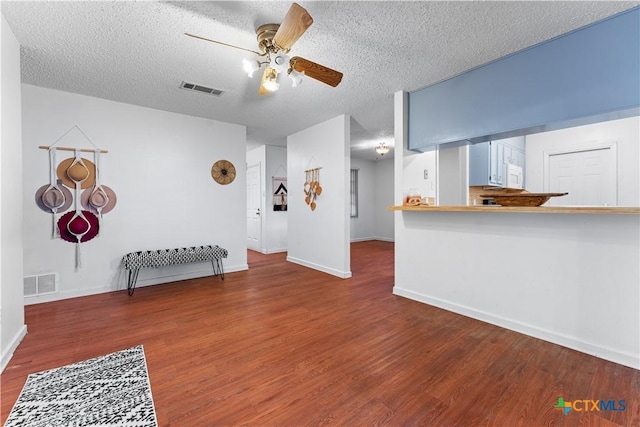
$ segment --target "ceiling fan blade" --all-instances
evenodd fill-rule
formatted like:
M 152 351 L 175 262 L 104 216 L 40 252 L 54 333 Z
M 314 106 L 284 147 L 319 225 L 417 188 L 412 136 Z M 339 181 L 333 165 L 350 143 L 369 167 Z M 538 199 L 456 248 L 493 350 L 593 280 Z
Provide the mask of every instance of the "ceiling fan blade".
M 302 72 L 307 76 L 329 85 L 335 87 L 341 82 L 343 75 L 341 72 L 332 69 L 300 57 L 294 57 L 290 59 L 290 64 L 295 71 Z
M 233 48 L 242 50 L 253 53 L 260 56 L 264 56 L 265 54 L 260 52 L 249 49 L 244 48 L 237 46 L 214 40 L 195 35 L 188 33 L 183 33 L 186 35 L 195 38 L 214 43 Z
M 273 39 L 274 43 L 282 49 L 289 50 L 293 45 L 312 24 L 313 23 L 313 19 L 305 9 L 296 3 L 293 3 L 284 19 L 280 25 Z

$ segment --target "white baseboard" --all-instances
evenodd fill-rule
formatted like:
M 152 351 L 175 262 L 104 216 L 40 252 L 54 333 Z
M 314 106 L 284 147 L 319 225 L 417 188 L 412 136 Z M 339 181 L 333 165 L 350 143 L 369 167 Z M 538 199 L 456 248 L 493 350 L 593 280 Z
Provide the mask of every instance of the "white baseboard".
M 10 342 L 6 349 L 4 349 L 0 360 L 0 373 L 4 371 L 9 362 L 18 346 L 27 334 L 27 325 L 23 325 L 14 336 Z
M 152 277 L 137 280 L 136 287 L 142 287 L 174 282 L 204 277 L 212 276 L 213 274 L 211 268 L 204 268 L 204 269 L 174 274 Z M 248 270 L 249 269 L 248 264 L 243 264 L 241 265 L 225 267 L 224 272 L 225 275 L 233 272 Z M 123 289 L 126 289 L 126 283 L 125 281 Z
M 636 369 L 640 369 L 640 354 L 634 354 L 621 350 L 582 340 L 575 337 L 512 320 L 499 317 L 489 313 L 415 292 L 401 288 L 393 287 L 393 294 L 414 300 L 501 327 L 578 351 Z
M 288 249 L 286 248 L 282 248 L 278 249 L 272 249 L 266 250 L 261 253 L 265 254 L 271 254 L 278 253 L 287 252 Z
M 92 295 L 114 291 L 114 290 L 107 287 L 94 287 L 78 290 L 66 291 L 62 291 L 55 293 L 41 295 L 30 297 L 24 297 L 24 305 L 26 306 L 62 300 Z
M 350 242 L 353 243 L 362 242 L 366 241 L 377 240 L 373 237 L 362 237 L 358 238 L 351 238 Z
M 304 266 L 313 269 L 327 273 L 340 278 L 346 279 L 352 277 L 351 271 L 345 271 L 347 272 L 340 271 L 335 269 L 320 265 L 296 258 L 295 257 L 287 256 L 286 260 L 290 262 Z
M 24 305 L 31 305 L 97 294 L 125 290 L 127 289 L 126 276 L 127 275 L 123 274 L 123 280 L 120 281 L 117 288 L 107 287 L 95 287 L 78 290 L 64 291 L 32 297 L 24 297 Z M 141 278 L 135 283 L 137 288 L 198 278 L 212 276 L 212 272 L 211 268 L 203 269 L 176 274 L 172 274 L 145 278 Z M 224 271 L 225 275 L 234 272 L 248 270 L 248 263 L 234 266 L 225 266 Z
M 364 237 L 362 238 L 354 238 L 349 241 L 352 243 L 354 243 L 368 241 L 379 241 L 394 242 L 394 239 L 390 238 L 378 237 Z

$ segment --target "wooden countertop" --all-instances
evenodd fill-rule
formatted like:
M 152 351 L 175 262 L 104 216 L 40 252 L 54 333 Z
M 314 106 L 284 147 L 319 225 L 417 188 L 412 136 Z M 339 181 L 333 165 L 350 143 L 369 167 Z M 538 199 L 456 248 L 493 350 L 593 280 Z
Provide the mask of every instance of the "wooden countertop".
M 640 214 L 640 208 L 636 207 L 593 207 L 571 206 L 550 206 L 528 207 L 518 207 L 491 205 L 463 206 L 406 206 L 390 206 L 387 210 L 396 211 L 442 212 L 499 212 L 504 213 L 508 212 L 515 213 L 533 213 L 578 214 Z

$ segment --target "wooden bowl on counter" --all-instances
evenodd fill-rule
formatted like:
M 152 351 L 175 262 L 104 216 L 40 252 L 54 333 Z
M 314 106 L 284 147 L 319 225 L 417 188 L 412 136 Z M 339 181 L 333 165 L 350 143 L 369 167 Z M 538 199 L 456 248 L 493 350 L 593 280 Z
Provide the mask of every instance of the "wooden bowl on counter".
M 552 197 L 557 197 L 566 195 L 569 193 L 530 193 L 525 190 L 519 193 L 514 192 L 512 193 L 506 192 L 499 194 L 496 193 L 492 194 L 482 194 L 480 197 L 493 199 L 497 204 L 503 206 L 526 207 L 533 207 L 540 206 L 547 202 Z

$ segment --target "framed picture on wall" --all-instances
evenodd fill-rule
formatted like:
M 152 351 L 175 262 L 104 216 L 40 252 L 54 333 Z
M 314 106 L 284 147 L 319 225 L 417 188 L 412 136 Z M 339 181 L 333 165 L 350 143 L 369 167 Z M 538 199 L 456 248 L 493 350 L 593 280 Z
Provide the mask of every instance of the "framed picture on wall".
M 273 198 L 273 211 L 287 211 L 287 177 L 272 177 L 273 192 L 272 190 Z

